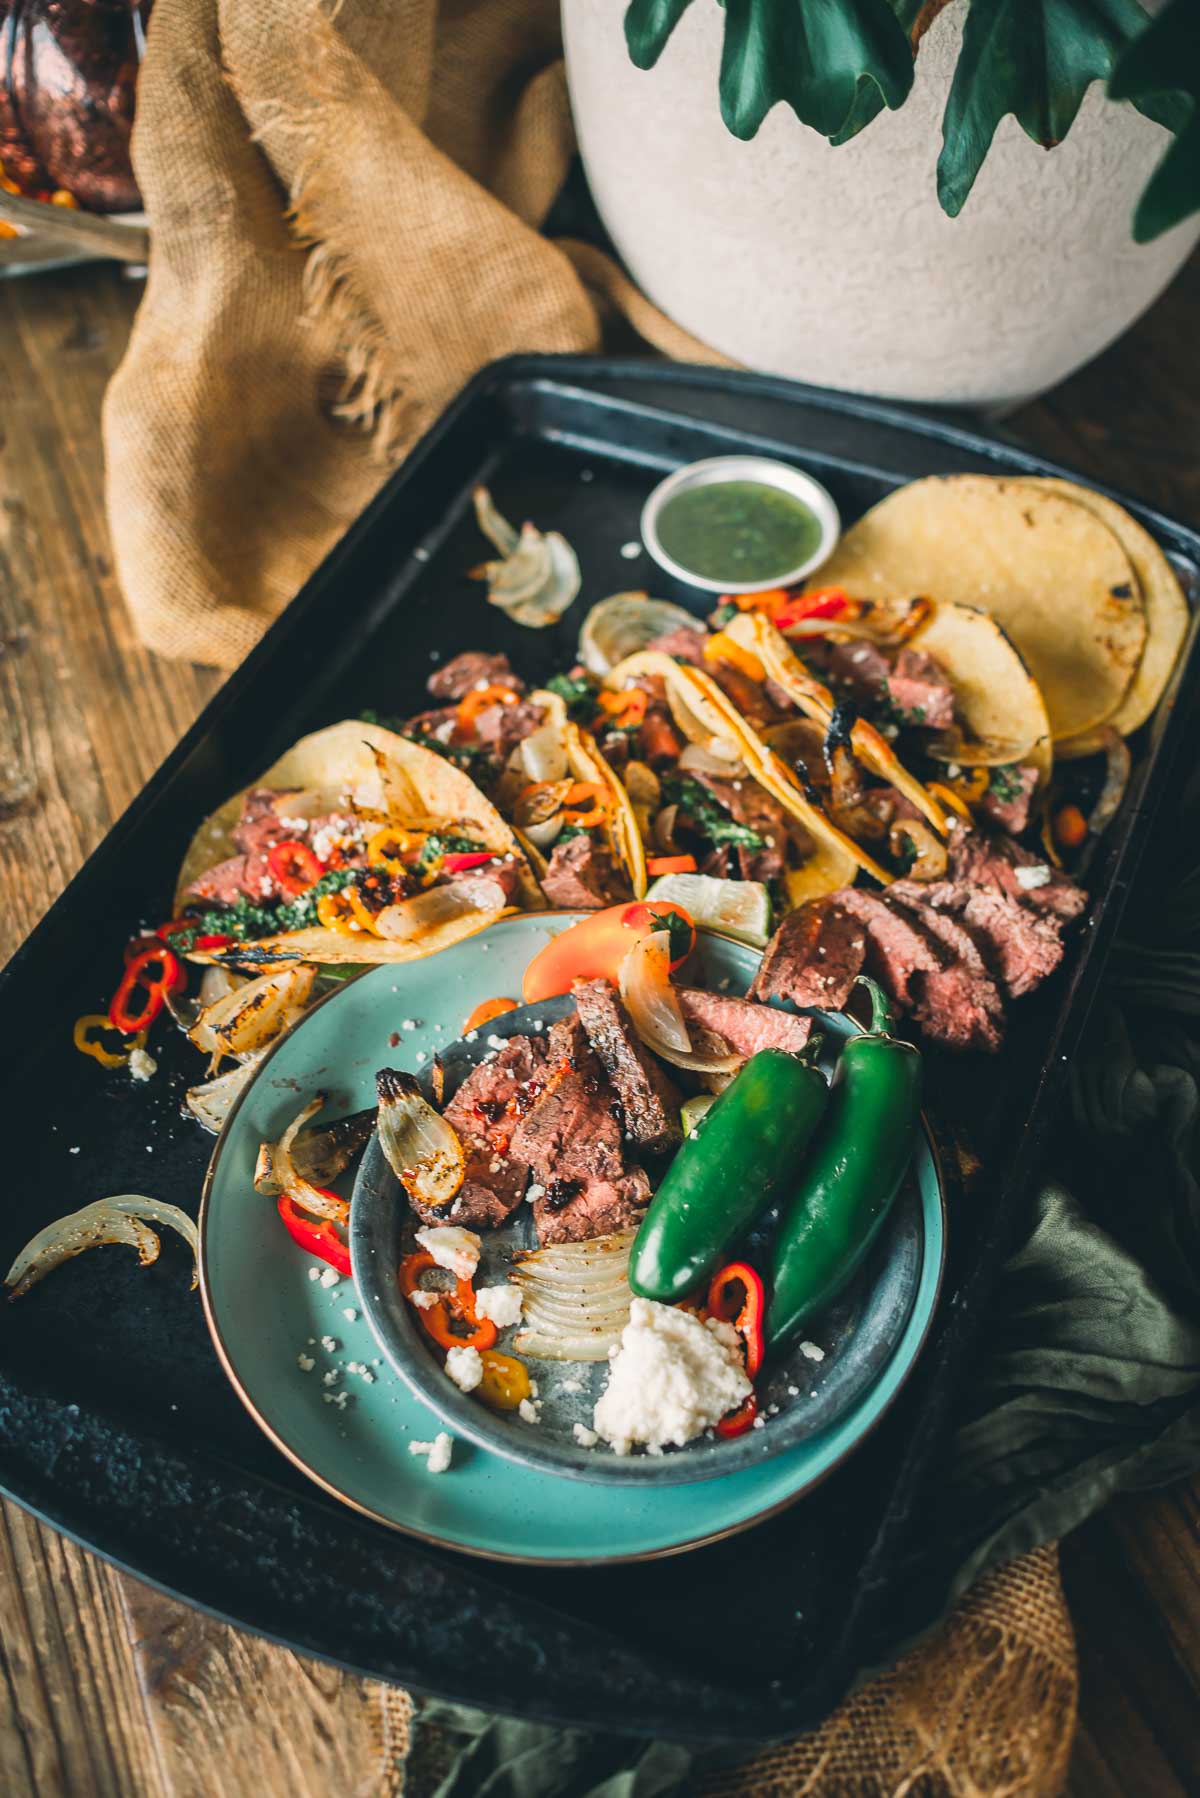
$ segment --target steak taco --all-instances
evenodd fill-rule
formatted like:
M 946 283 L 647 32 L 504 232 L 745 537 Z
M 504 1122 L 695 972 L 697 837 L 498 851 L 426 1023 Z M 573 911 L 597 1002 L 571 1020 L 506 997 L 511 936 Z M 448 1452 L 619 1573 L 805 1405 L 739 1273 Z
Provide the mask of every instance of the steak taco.
M 196 959 L 264 967 L 301 961 L 329 964 L 397 962 L 421 958 L 475 932 L 513 908 L 535 909 L 545 904 L 535 874 L 512 828 L 464 771 L 428 749 L 374 724 L 346 721 L 305 737 L 249 787 L 229 800 L 199 828 L 187 852 L 178 882 L 173 948 Z

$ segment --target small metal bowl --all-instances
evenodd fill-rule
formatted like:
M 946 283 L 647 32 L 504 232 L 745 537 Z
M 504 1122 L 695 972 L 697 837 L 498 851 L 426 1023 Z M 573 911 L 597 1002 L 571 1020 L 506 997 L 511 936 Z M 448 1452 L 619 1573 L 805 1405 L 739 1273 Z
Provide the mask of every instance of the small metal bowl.
M 761 457 L 732 455 L 707 459 L 683 466 L 660 482 L 645 502 L 640 521 L 641 536 L 650 555 L 674 579 L 694 589 L 719 593 L 742 593 L 762 590 L 765 586 L 790 587 L 828 558 L 841 533 L 840 513 L 829 491 L 815 478 L 781 461 Z M 664 505 L 680 492 L 704 485 L 722 484 L 734 481 L 750 481 L 777 488 L 802 502 L 816 517 L 822 533 L 816 550 L 802 563 L 761 580 L 739 583 L 702 577 L 667 554 L 658 537 L 658 519 Z

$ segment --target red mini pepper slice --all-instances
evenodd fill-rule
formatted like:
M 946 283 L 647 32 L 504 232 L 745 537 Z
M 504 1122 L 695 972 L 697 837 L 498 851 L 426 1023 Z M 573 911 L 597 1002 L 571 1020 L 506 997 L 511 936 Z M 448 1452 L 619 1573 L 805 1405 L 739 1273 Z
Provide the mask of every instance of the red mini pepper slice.
M 717 1435 L 724 1439 L 740 1436 L 752 1427 L 758 1412 L 757 1396 L 752 1391 L 741 1407 L 721 1419 L 715 1427 Z
M 160 943 L 139 952 L 130 960 L 109 1008 L 109 1019 L 114 1028 L 126 1034 L 135 1034 L 149 1027 L 162 1009 L 168 993 L 183 983 L 184 976 L 179 960 L 169 948 Z M 148 971 L 157 964 L 157 975 Z
M 765 1294 L 762 1280 L 756 1271 L 746 1262 L 733 1262 L 721 1269 L 713 1276 L 708 1292 L 707 1311 L 710 1316 L 732 1324 L 744 1341 L 747 1374 L 753 1379 L 761 1368 L 764 1351 Z
M 489 850 L 478 852 L 449 852 L 442 857 L 442 870 L 449 874 L 459 873 L 482 866 L 494 859 L 494 852 Z
M 844 589 L 835 587 L 816 590 L 792 597 L 772 615 L 772 621 L 781 632 L 786 632 L 791 626 L 806 620 L 838 617 L 848 608 L 850 601 Z
M 293 1240 L 308 1253 L 328 1264 L 343 1276 L 349 1277 L 352 1271 L 349 1251 L 330 1220 L 313 1218 L 297 1211 L 290 1197 L 285 1193 L 278 1198 L 279 1215 Z
M 469 1280 L 459 1278 L 454 1287 L 438 1290 L 434 1305 L 415 1308 L 421 1325 L 436 1345 L 446 1351 L 458 1347 L 473 1347 L 480 1351 L 491 1348 L 497 1339 L 497 1327 L 492 1320 L 478 1317 L 474 1288 Z M 407 1298 L 419 1287 L 421 1274 L 438 1265 L 430 1252 L 418 1251 L 404 1258 L 398 1268 L 398 1280 L 402 1291 Z
M 309 846 L 298 839 L 286 839 L 271 846 L 267 856 L 269 872 L 287 897 L 296 899 L 320 879 L 324 871 L 323 865 Z

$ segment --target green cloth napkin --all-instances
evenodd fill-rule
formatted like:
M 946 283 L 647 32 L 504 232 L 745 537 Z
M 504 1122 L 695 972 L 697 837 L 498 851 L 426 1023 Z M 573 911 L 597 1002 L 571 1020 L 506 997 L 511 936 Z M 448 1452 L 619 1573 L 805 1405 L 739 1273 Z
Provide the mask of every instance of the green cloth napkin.
M 889 1659 L 937 1622 L 982 1572 L 1064 1535 L 1116 1493 L 1162 1484 L 1200 1469 L 1200 1169 L 1195 1132 L 1200 1102 L 1200 770 L 1176 782 L 1162 809 L 1071 1080 L 1071 1121 L 1062 1131 L 1052 1176 L 1036 1198 L 1025 1239 L 1002 1271 L 977 1373 L 964 1392 L 944 1457 L 930 1473 L 925 1532 L 906 1558 L 903 1583 L 910 1602 L 897 1612 L 896 1634 L 884 1646 Z M 700 1768 L 729 1763 L 730 1756 L 692 1756 L 683 1748 L 496 1718 L 457 1706 L 426 1704 L 419 1715 L 414 1758 L 438 1751 L 444 1760 L 435 1798 L 650 1798 L 685 1791 Z M 1195 732 L 1175 764 L 1188 771 L 1197 764 Z

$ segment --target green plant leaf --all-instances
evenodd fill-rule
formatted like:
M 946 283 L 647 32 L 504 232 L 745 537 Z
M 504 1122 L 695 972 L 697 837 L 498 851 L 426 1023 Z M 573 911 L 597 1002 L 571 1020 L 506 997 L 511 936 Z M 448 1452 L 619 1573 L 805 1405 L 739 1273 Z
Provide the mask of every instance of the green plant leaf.
M 1139 242 L 1150 241 L 1200 209 L 1200 29 L 1193 0 L 1172 0 L 1165 10 L 1122 55 L 1108 85 L 1110 98 L 1130 100 L 1151 117 L 1159 116 L 1149 108 L 1173 104 L 1186 116 L 1171 127 L 1179 132 L 1153 173 L 1134 214 L 1134 238 Z M 1178 90 L 1184 98 L 1176 99 L 1169 90 Z
M 946 214 L 956 216 L 965 204 L 1001 120 L 1011 112 L 1029 137 L 1049 149 L 1068 133 L 1091 82 L 1110 78 L 1120 53 L 1146 25 L 1147 15 L 1137 0 L 970 0 L 962 46 L 943 121 L 943 147 L 938 164 L 938 195 Z M 1158 95 L 1150 115 L 1165 123 L 1178 112 Z
M 737 138 L 753 138 L 770 108 L 781 100 L 791 106 L 800 121 L 831 138 L 839 133 L 859 99 L 860 83 L 874 87 L 887 107 L 900 107 L 912 87 L 913 57 L 906 34 L 888 0 L 725 0 L 726 19 L 720 81 L 722 117 Z
M 680 19 L 692 0 L 631 0 L 625 15 L 624 26 L 628 52 L 636 67 L 647 71 L 655 65 Z
M 831 143 L 836 146 L 846 143 L 874 120 L 884 106 L 883 96 L 875 81 L 866 76 L 859 82 L 855 100 L 847 118 L 838 132 L 830 138 Z M 889 0 L 890 5 L 911 44 L 916 23 L 926 5 L 926 0 Z

